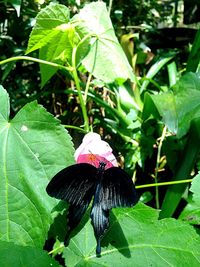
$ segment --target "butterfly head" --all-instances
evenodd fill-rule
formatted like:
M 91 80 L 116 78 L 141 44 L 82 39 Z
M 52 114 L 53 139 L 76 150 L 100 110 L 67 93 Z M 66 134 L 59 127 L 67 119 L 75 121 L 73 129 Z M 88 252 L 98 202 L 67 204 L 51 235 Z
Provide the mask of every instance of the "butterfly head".
M 102 161 L 99 162 L 99 167 L 98 168 L 100 171 L 104 171 L 106 166 L 106 163 Z

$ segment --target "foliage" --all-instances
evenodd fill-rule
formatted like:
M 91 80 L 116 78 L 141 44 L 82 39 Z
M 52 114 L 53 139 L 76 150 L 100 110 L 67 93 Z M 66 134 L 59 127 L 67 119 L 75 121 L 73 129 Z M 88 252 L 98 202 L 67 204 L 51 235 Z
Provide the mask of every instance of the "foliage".
M 138 16 L 130 16 L 131 4 L 138 13 L 141 1 L 133 1 L 120 9 L 114 2 L 111 12 L 112 24 L 104 2 L 94 2 L 81 6 L 71 0 L 67 8 L 65 1 L 43 1 L 43 4 L 38 1 L 2 1 L 1 8 L 2 15 L 1 40 L 1 82 L 7 90 L 0 88 L 0 180 L 0 195 L 2 199 L 0 209 L 0 236 L 1 266 L 13 266 L 13 258 L 16 265 L 58 266 L 56 261 L 42 251 L 43 247 L 63 265 L 70 266 L 109 266 L 122 264 L 126 266 L 164 266 L 168 265 L 199 266 L 199 233 L 194 230 L 199 223 L 199 174 L 194 179 L 188 193 L 188 178 L 196 174 L 199 167 L 199 97 L 200 81 L 199 70 L 200 54 L 199 32 L 198 30 L 190 52 L 185 53 L 185 49 L 160 49 L 153 53 L 142 49 L 141 44 L 144 39 L 137 33 L 123 34 L 119 42 L 114 30 L 118 33 L 122 33 L 121 23 L 125 26 L 131 23 L 138 24 L 145 23 L 154 27 L 165 18 L 159 1 L 149 1 L 143 5 Z M 116 153 L 122 155 L 121 165 L 126 169 L 136 182 L 141 201 L 148 203 L 149 207 L 141 203 L 130 209 L 114 209 L 111 215 L 110 228 L 102 241 L 102 258 L 96 258 L 94 234 L 87 213 L 78 228 L 73 232 L 68 246 L 64 247 L 62 243 L 66 230 L 66 205 L 48 197 L 45 191 L 47 183 L 58 171 L 74 162 L 74 148 L 70 136 L 64 127 L 68 128 L 76 146 L 82 138 L 81 133 L 93 130 L 102 134 L 109 142 Z M 156 10 L 160 18 L 154 16 Z M 10 25 L 4 24 L 7 19 Z M 159 209 L 161 205 L 160 214 L 155 208 Z
M 177 266 L 181 262 L 182 266 L 187 266 L 190 261 L 193 266 L 198 266 L 200 259 L 200 255 L 197 247 L 199 247 L 199 239 L 195 231 L 182 222 L 178 222 L 173 219 L 166 219 L 159 221 L 157 219 L 158 213 L 154 210 L 142 204 L 138 204 L 134 209 L 117 209 L 113 211 L 110 228 L 101 244 L 107 248 L 103 250 L 101 258 L 96 258 L 95 251 L 95 241 L 92 232 L 91 224 L 88 222 L 83 222 L 84 226 L 79 226 L 82 228 L 78 234 L 72 238 L 68 247 L 64 249 L 63 253 L 68 266 L 121 266 L 121 264 L 128 266 L 140 266 L 144 265 L 149 266 L 166 266 L 166 263 L 173 266 Z
M 0 241 L 0 252 L 1 254 L 0 263 L 2 267 L 14 266 L 19 267 L 24 266 L 28 266 L 32 267 L 37 266 L 44 267 L 49 266 L 56 267 L 60 266 L 56 261 L 49 256 L 41 249 L 33 247 L 23 246 L 18 245 L 11 242 Z
M 41 247 L 47 235 L 48 227 L 54 217 L 57 205 L 57 201 L 50 199 L 44 191 L 46 186 L 46 180 L 54 174 L 57 169 L 72 162 L 72 146 L 70 138 L 62 127 L 52 116 L 34 102 L 27 104 L 23 109 L 19 111 L 15 118 L 8 122 L 9 110 L 9 101 L 8 96 L 5 90 L 1 88 L 1 98 L 2 102 L 1 111 L 1 141 L 3 149 L 3 154 L 1 157 L 4 163 L 1 176 L 2 190 L 1 195 L 5 200 L 2 207 L 7 207 L 1 213 L 1 240 L 7 241 L 6 246 L 2 246 L 1 250 L 5 251 L 7 249 L 13 256 L 23 254 L 22 258 L 25 260 L 26 253 L 33 253 L 30 248 L 21 246 L 31 246 L 33 252 L 35 247 Z M 134 263 L 140 265 L 142 254 L 146 255 L 147 264 L 152 264 L 159 263 L 159 266 L 164 266 L 166 261 L 176 266 L 183 256 L 182 265 L 187 265 L 189 261 L 196 267 L 199 263 L 199 238 L 195 231 L 189 225 L 170 219 L 165 219 L 157 222 L 158 212 L 142 204 L 138 204 L 134 209 L 116 209 L 112 215 L 110 228 L 102 243 L 106 247 L 102 254 L 102 259 L 96 258 L 94 254 L 96 243 L 87 214 L 77 230 L 78 234 L 75 234 L 71 240 L 69 246 L 63 250 L 64 257 L 68 266 L 75 266 L 98 263 L 104 265 L 113 262 L 113 252 L 115 256 L 116 264 L 119 262 L 128 265 L 133 263 L 127 259 L 134 257 Z M 43 255 L 38 262 L 42 267 L 43 261 L 48 264 L 49 259 Z M 57 156 L 58 153 L 63 153 L 63 164 Z M 6 259 L 7 266 L 11 266 L 12 260 Z M 7 222 L 5 227 L 3 227 L 5 218 Z M 16 155 L 10 152 L 12 150 L 16 151 Z M 15 242 L 15 247 L 11 246 L 12 242 Z M 183 248 L 183 244 L 189 244 Z M 34 253 L 40 253 L 36 249 Z M 159 234 L 165 229 L 162 235 Z M 68 153 L 64 150 L 68 148 Z M 180 228 L 181 234 L 177 229 Z M 20 161 L 17 159 L 20 155 Z M 176 238 L 176 242 L 172 241 Z
M 191 198 L 188 199 L 188 203 L 182 212 L 179 218 L 189 222 L 190 224 L 199 225 L 200 223 L 200 208 L 199 204 L 200 200 L 199 193 L 199 180 L 200 182 L 199 176 L 199 172 L 193 179 L 192 184 L 190 188 L 190 190 L 193 194 Z

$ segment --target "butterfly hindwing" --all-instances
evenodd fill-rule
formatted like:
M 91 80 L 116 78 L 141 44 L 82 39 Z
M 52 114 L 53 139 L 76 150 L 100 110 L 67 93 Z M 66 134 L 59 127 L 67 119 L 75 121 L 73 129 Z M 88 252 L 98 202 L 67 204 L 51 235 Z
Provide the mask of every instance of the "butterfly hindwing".
M 134 205 L 137 201 L 138 200 L 135 188 L 132 180 L 127 173 L 123 170 L 117 167 L 111 167 L 104 172 L 99 191 L 96 201 L 101 203 L 101 207 L 105 210 L 108 210 L 115 207 L 129 207 Z
M 90 216 L 92 221 L 92 225 L 94 230 L 95 236 L 97 243 L 96 252 L 98 256 L 101 252 L 101 249 L 100 242 L 106 230 L 108 229 L 109 225 L 109 210 L 103 210 L 101 206 L 102 205 L 93 205 L 92 207 Z
M 96 177 L 97 169 L 93 166 L 89 164 L 85 163 L 78 164 L 72 165 L 62 170 L 55 175 L 49 183 L 46 189 L 47 193 L 51 196 L 68 202 L 71 204 L 80 205 L 88 205 L 94 193 L 96 181 Z
M 76 205 L 70 204 L 68 210 L 67 217 L 68 231 L 66 235 L 64 243 L 65 243 L 66 246 L 68 244 L 71 232 L 77 227 L 81 220 L 87 208 L 88 208 L 89 202 L 84 205 Z
M 119 168 L 115 167 L 110 168 L 105 170 L 99 168 L 97 175 L 98 180 L 95 191 L 91 213 L 90 215 L 92 222 L 97 243 L 96 252 L 99 256 L 101 252 L 101 247 L 100 242 L 105 232 L 109 226 L 109 212 L 111 208 L 118 207 L 123 207 L 135 205 L 137 201 L 136 191 L 133 183 L 131 179 L 126 172 Z

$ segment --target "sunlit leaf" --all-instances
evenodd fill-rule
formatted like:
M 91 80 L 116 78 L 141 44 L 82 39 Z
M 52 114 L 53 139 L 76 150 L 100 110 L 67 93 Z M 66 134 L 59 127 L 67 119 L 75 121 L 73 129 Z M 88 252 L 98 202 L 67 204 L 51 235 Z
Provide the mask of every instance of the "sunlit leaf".
M 60 32 L 60 27 L 62 31 L 62 29 L 61 25 L 64 24 L 64 25 L 68 23 L 69 21 L 69 10 L 66 6 L 62 5 L 58 5 L 54 3 L 51 3 L 50 5 L 40 11 L 36 18 L 36 24 L 33 29 L 30 36 L 26 53 L 29 53 L 42 47 L 46 45 L 54 38 L 55 40 L 56 36 L 58 36 Z M 58 44 L 59 42 L 59 38 L 58 38 L 56 43 Z
M 89 52 L 82 62 L 85 68 L 90 72 L 97 78 L 109 83 L 117 80 L 122 82 L 128 79 L 134 80 L 133 72 L 123 51 L 115 35 L 113 27 L 107 11 L 105 3 L 101 2 L 95 2 L 88 4 L 82 9 L 78 15 L 74 17 L 74 21 L 80 21 L 76 29 L 81 32 L 85 35 L 90 35 L 94 37 L 91 40 L 91 47 Z
M 157 220 L 158 213 L 154 210 L 142 204 L 139 204 L 133 208 L 121 209 L 113 209 L 113 212 L 111 216 L 110 227 L 102 242 L 102 253 L 100 258 L 96 257 L 95 252 L 96 242 L 92 232 L 92 227 L 90 221 L 82 221 L 82 228 L 79 228 L 80 232 L 71 239 L 68 247 L 64 250 L 64 254 L 66 265 L 70 267 L 73 266 L 143 266 L 179 266 L 181 261 L 181 266 L 199 266 L 200 262 L 200 241 L 198 236 L 192 227 L 185 223 L 171 219 Z
M 75 38 L 75 33 L 73 25 L 72 26 L 70 23 L 61 25 L 63 27 L 57 27 L 54 31 L 58 32 L 51 40 L 46 46 L 40 48 L 39 58 L 44 60 L 57 63 L 62 65 L 67 63 L 71 65 L 72 50 L 74 45 L 73 41 Z M 42 82 L 42 86 L 57 72 L 57 68 L 44 64 L 40 64 L 41 78 Z
M 144 111 L 143 114 L 145 120 L 151 114 L 155 115 L 157 111 L 158 112 L 163 121 L 171 132 L 177 135 L 178 138 L 182 137 L 189 130 L 190 124 L 192 120 L 200 117 L 200 104 L 199 100 L 200 96 L 200 79 L 198 75 L 193 73 L 188 73 L 181 78 L 174 88 L 173 92 L 168 92 L 156 95 L 151 95 L 147 93 L 145 97 Z M 151 103 L 150 107 L 147 102 Z
M 45 190 L 49 180 L 60 170 L 68 165 L 73 163 L 73 148 L 71 140 L 66 130 L 62 127 L 58 121 L 41 106 L 34 102 L 29 103 L 22 108 L 13 119 L 9 120 L 9 114 L 10 110 L 9 103 L 9 98 L 5 90 L 1 86 L 0 93 L 0 193 L 1 198 L 0 205 L 0 240 L 16 243 L 22 245 L 29 245 L 38 247 L 42 247 L 47 237 L 47 233 L 52 220 L 51 210 L 56 205 L 57 201 L 49 197 Z
M 66 6 L 54 3 L 50 3 L 48 6 L 40 11 L 36 18 L 36 23 L 31 33 L 28 44 L 27 53 L 29 53 L 35 50 L 40 49 L 39 57 L 44 60 L 57 63 L 61 65 L 72 65 L 72 51 L 77 45 L 82 37 L 76 32 L 75 27 L 70 21 L 69 10 Z M 42 81 L 41 85 L 44 86 L 45 83 L 56 73 L 58 69 L 54 67 L 44 64 L 40 64 L 41 77 Z M 87 43 L 83 41 L 77 52 L 76 61 L 77 65 L 79 64 L 81 59 L 85 56 L 89 48 L 88 41 L 87 39 Z

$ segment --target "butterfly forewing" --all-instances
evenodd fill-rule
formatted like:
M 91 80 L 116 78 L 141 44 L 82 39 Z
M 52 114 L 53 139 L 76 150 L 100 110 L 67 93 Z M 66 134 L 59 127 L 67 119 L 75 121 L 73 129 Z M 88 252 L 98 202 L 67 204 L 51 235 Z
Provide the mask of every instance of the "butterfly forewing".
M 47 186 L 46 190 L 49 195 L 58 199 L 64 200 L 72 204 L 80 205 L 84 205 L 90 202 L 95 190 L 96 178 L 97 169 L 93 166 L 89 164 L 85 163 L 78 164 L 72 165 L 62 170 L 54 176 Z
M 108 210 L 115 207 L 126 207 L 136 204 L 137 200 L 138 200 L 135 188 L 131 178 L 128 175 L 125 171 L 121 169 L 116 167 L 113 167 L 106 170 L 105 170 L 101 184 L 97 200 L 96 201 L 101 203 L 102 208 L 106 210 Z

